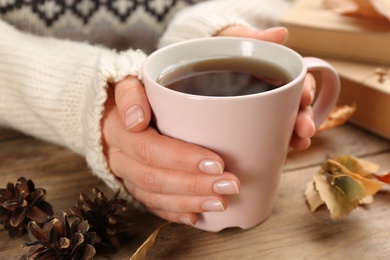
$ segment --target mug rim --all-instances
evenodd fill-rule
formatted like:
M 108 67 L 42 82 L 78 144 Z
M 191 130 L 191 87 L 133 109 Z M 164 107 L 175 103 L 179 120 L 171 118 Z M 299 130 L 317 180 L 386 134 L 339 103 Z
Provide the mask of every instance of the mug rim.
M 142 68 L 144 84 L 146 88 L 145 79 L 149 81 L 153 87 L 158 88 L 163 91 L 193 99 L 214 99 L 218 100 L 235 99 L 241 99 L 254 98 L 260 96 L 272 95 L 285 90 L 286 89 L 296 86 L 299 81 L 303 79 L 306 74 L 307 70 L 304 64 L 302 56 L 292 49 L 281 44 L 255 39 L 242 37 L 222 36 L 216 37 L 208 37 L 186 40 L 168 45 L 154 51 L 147 57 Z M 278 48 L 289 53 L 299 61 L 301 69 L 299 73 L 289 82 L 277 88 L 263 92 L 242 95 L 234 96 L 212 96 L 192 94 L 182 92 L 168 88 L 157 82 L 157 79 L 152 78 L 148 71 L 150 65 L 157 56 L 162 55 L 162 53 L 178 47 L 182 48 L 188 46 L 199 43 L 212 42 L 215 44 L 219 42 L 224 42 L 227 41 L 245 43 L 245 42 L 253 44 L 263 44 L 273 46 L 272 48 Z M 242 55 L 232 55 L 235 56 L 246 57 Z M 186 61 L 190 59 L 182 59 Z M 195 55 L 193 59 L 197 58 Z M 247 56 L 250 58 L 254 56 Z M 162 73 L 163 69 L 159 72 Z M 277 65 L 279 63 L 273 63 Z

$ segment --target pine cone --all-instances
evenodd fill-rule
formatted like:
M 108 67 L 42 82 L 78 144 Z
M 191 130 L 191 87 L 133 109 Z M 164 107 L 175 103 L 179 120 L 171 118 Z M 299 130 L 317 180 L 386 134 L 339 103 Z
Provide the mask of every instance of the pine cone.
M 95 243 L 100 245 L 111 246 L 118 248 L 120 244 L 120 236 L 126 234 L 129 223 L 129 217 L 117 213 L 119 209 L 125 212 L 127 201 L 122 199 L 118 199 L 119 192 L 118 190 L 109 201 L 99 189 L 95 188 L 93 190 L 95 197 L 93 203 L 85 194 L 81 193 L 76 205 L 71 208 L 72 213 L 82 220 L 87 220 L 90 225 L 92 230 L 96 232 L 96 238 Z
M 82 260 L 91 259 L 95 256 L 96 252 L 93 245 L 96 235 L 94 232 L 90 232 L 90 227 L 87 221 L 82 221 L 77 218 L 73 221 L 71 227 L 69 224 L 67 213 L 59 211 L 51 222 L 47 223 L 46 227 L 42 229 L 33 221 L 29 223 L 28 228 L 30 237 L 33 242 L 23 244 L 23 246 L 31 246 L 29 253 L 25 255 L 22 259 L 31 260 L 35 259 L 76 260 Z
M 23 177 L 20 177 L 15 184 L 8 183 L 6 189 L 0 189 L 0 223 L 8 233 L 10 237 L 19 237 L 27 232 L 27 226 L 29 221 L 34 221 L 38 223 L 45 223 L 53 214 L 53 209 L 51 205 L 45 201 L 46 191 L 41 188 L 35 188 L 33 181 L 27 180 Z

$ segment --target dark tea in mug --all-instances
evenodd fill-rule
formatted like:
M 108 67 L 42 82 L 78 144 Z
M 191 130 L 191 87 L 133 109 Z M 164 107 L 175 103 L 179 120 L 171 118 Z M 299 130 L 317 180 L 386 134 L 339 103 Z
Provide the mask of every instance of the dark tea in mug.
M 284 85 L 292 80 L 290 75 L 275 65 L 254 59 L 242 57 L 220 57 L 201 60 L 195 60 L 181 63 L 169 68 L 159 76 L 158 83 L 173 90 L 189 94 L 208 96 L 241 96 L 269 91 Z

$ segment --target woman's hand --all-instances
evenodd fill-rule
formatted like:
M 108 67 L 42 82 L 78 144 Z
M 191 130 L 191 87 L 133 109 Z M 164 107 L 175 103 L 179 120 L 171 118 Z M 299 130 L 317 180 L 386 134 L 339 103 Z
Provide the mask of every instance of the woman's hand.
M 104 142 L 104 152 L 108 159 L 109 166 L 113 173 L 121 180 L 128 191 L 133 197 L 145 205 L 150 211 L 164 219 L 175 222 L 187 224 L 195 224 L 197 220 L 197 213 L 213 211 L 224 211 L 227 206 L 226 200 L 223 195 L 239 193 L 240 183 L 237 177 L 231 173 L 224 171 L 224 162 L 218 155 L 199 146 L 187 143 L 161 135 L 153 128 L 148 125 L 151 117 L 151 113 L 142 84 L 135 77 L 128 77 L 109 90 L 109 97 L 106 103 L 105 113 L 102 122 Z
M 215 211 L 213 212 L 223 211 L 228 207 L 224 195 L 237 194 L 240 188 L 240 180 L 232 173 L 224 171 L 224 163 L 221 157 L 213 152 L 199 146 L 187 143 L 161 135 L 149 124 L 151 119 L 151 111 L 144 88 L 140 81 L 133 77 L 128 77 L 109 89 L 109 97 L 105 105 L 105 113 L 102 120 L 104 152 L 107 157 L 110 168 L 117 178 L 121 180 L 128 191 L 134 198 L 142 203 L 153 213 L 160 217 L 170 221 L 193 225 L 197 220 L 197 213 Z M 315 133 L 314 124 L 312 118 L 311 105 L 315 90 L 315 82 L 312 76 L 308 73 L 304 86 L 301 102 L 301 106 L 296 122 L 294 134 L 291 140 L 291 147 L 297 150 L 306 149 L 310 144 L 310 137 Z M 279 27 L 263 31 L 239 26 L 231 26 L 220 31 L 216 36 L 235 36 L 248 37 L 280 43 L 284 41 L 287 35 L 287 29 Z

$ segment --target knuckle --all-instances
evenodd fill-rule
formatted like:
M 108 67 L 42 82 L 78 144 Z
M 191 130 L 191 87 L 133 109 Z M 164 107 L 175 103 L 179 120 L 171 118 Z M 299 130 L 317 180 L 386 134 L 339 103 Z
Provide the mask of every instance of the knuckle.
M 135 97 L 139 96 L 137 94 L 139 89 L 136 84 L 129 84 L 122 82 L 120 83 L 118 83 L 115 88 L 115 97 L 116 103 L 122 105 L 122 106 L 129 103 L 129 100 L 134 100 L 134 96 Z
M 142 180 L 141 180 L 143 188 L 148 191 L 150 192 L 162 194 L 162 187 L 160 179 L 159 174 L 158 174 L 154 172 L 149 172 L 142 175 Z
M 189 160 L 187 156 L 187 153 L 178 153 L 173 159 L 175 164 L 180 166 L 184 166 L 187 165 Z
M 131 195 L 138 201 L 143 204 L 146 208 L 151 209 L 153 210 L 158 209 L 158 203 L 156 203 L 155 195 L 152 193 L 146 192 L 140 189 L 136 189 L 138 188 L 131 190 Z M 130 190 L 129 191 L 130 193 Z
M 197 178 L 191 178 L 187 180 L 187 189 L 190 194 L 196 195 L 200 195 L 202 190 L 201 188 L 202 186 L 199 182 Z
M 189 213 L 200 211 L 194 209 L 198 207 L 190 200 L 188 199 L 181 199 L 183 200 L 179 200 L 177 205 L 180 212 Z
M 133 150 L 137 159 L 147 165 L 152 165 L 153 163 L 153 154 L 151 144 L 147 139 L 140 139 L 142 138 L 139 139 L 132 142 Z
M 118 84 L 115 89 L 115 96 L 117 99 L 121 99 L 125 96 L 128 95 L 126 94 L 132 91 L 132 88 L 130 87 L 128 87 L 124 84 Z

